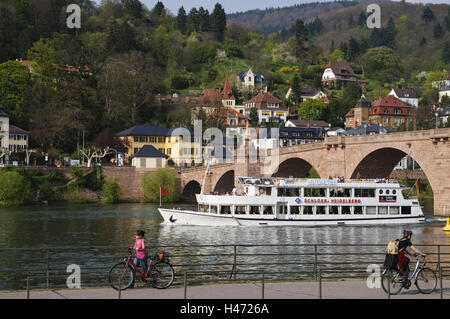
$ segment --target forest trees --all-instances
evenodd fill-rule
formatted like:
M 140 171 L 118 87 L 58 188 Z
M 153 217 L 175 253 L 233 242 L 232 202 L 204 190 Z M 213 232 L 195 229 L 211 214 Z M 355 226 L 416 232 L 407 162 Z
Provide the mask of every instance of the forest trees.
M 215 35 L 216 40 L 220 42 L 224 40 L 226 25 L 226 15 L 224 10 L 218 2 L 215 6 L 213 11 L 211 15 L 211 31 L 213 31 Z

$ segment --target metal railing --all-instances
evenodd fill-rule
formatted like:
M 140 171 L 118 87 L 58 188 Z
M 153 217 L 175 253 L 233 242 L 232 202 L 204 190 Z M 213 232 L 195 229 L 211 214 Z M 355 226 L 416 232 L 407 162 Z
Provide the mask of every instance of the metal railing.
M 235 244 L 233 245 L 216 245 L 162 246 L 158 247 L 169 252 L 169 259 L 175 270 L 175 285 L 183 285 L 189 276 L 189 283 L 259 281 L 263 272 L 265 281 L 295 280 L 316 280 L 340 278 L 367 278 L 367 265 L 372 264 L 383 265 L 386 245 L 368 244 L 303 244 L 265 245 Z M 68 275 L 67 266 L 73 264 L 80 265 L 82 287 L 90 287 L 109 286 L 107 279 L 110 268 L 127 256 L 125 247 L 92 246 L 84 248 L 57 247 L 49 248 L 0 248 L 0 290 L 65 288 Z M 427 254 L 427 262 L 429 266 L 444 277 L 449 276 L 450 262 L 450 245 L 416 245 Z

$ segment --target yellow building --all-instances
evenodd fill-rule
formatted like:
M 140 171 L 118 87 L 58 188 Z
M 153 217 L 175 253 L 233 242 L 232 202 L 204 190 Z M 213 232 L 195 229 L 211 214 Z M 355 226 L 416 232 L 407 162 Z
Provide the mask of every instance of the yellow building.
M 116 134 L 123 141 L 128 151 L 125 154 L 125 161 L 129 162 L 140 149 L 146 145 L 151 145 L 163 153 L 170 157 L 167 159 L 172 161 L 177 166 L 190 165 L 190 166 L 202 164 L 202 151 L 200 140 L 201 137 L 194 137 L 193 132 L 184 130 L 186 134 L 190 134 L 190 139 L 183 139 L 182 132 L 175 132 L 175 129 L 171 129 L 159 126 L 137 125 Z

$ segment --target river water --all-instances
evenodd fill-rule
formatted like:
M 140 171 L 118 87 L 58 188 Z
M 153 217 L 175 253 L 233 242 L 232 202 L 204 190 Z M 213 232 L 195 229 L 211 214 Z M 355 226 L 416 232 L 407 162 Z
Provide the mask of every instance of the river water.
M 300 247 L 275 247 L 269 245 L 318 244 L 327 245 L 342 244 L 370 245 L 379 244 L 385 246 L 390 239 L 399 238 L 404 227 L 414 231 L 413 241 L 414 245 L 450 245 L 450 234 L 444 232 L 445 219 L 428 217 L 428 221 L 422 224 L 370 226 L 276 227 L 209 227 L 160 225 L 162 219 L 154 204 L 137 204 L 60 206 L 38 207 L 18 207 L 0 208 L 0 290 L 24 288 L 26 275 L 35 273 L 42 276 L 55 274 L 55 278 L 65 272 L 67 265 L 76 264 L 89 269 L 89 277 L 103 278 L 112 265 L 126 255 L 126 247 L 133 244 L 136 229 L 146 230 L 146 244 L 154 249 L 163 246 L 184 246 L 211 245 L 211 247 L 195 248 L 170 248 L 173 254 L 201 254 L 206 257 L 173 258 L 172 263 L 189 265 L 215 263 L 219 262 L 224 258 L 213 254 L 218 252 L 232 253 L 232 247 L 224 247 L 220 245 L 263 245 L 258 248 L 240 247 L 240 252 L 261 253 L 299 252 Z M 332 258 L 354 262 L 361 260 L 351 254 L 368 251 L 367 247 L 330 247 L 319 248 L 324 252 L 332 253 L 337 252 L 343 255 Z M 249 256 L 246 261 L 255 263 L 293 261 L 280 257 Z M 312 247 L 306 247 L 301 252 L 311 252 Z M 40 278 L 35 280 L 40 285 L 44 279 Z M 299 261 L 302 257 L 294 256 L 295 261 Z M 425 251 L 435 248 L 423 247 Z M 385 251 L 383 246 L 376 251 Z

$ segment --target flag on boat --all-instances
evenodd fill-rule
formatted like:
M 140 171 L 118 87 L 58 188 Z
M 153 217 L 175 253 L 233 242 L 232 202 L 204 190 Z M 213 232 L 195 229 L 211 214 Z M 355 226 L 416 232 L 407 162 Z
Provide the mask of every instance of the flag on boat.
M 419 179 L 418 178 L 415 184 L 416 189 L 417 193 L 418 196 L 419 194 L 419 185 L 420 187 L 419 183 Z
M 167 195 L 167 194 L 171 193 L 171 191 L 164 188 L 160 188 L 160 195 L 163 196 Z

